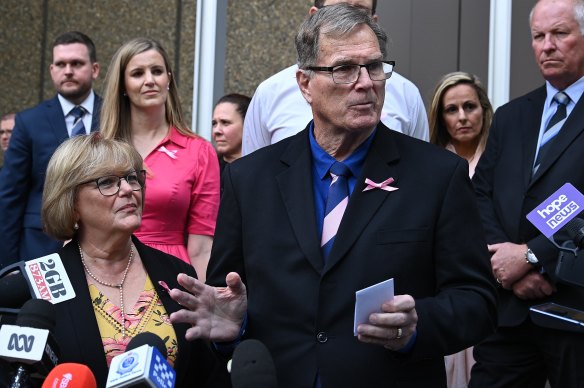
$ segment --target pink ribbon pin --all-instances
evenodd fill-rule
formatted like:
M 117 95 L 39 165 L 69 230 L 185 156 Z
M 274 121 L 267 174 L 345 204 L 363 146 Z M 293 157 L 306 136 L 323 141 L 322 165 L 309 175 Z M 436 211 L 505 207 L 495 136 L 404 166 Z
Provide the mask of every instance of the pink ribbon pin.
M 366 182 L 367 186 L 363 191 L 363 192 L 374 189 L 379 189 L 384 190 L 389 192 L 392 191 L 398 190 L 398 188 L 396 187 L 389 186 L 390 184 L 394 182 L 394 178 L 391 178 L 391 177 L 380 183 L 377 183 L 373 181 L 368 178 L 365 179 L 365 184 Z
M 173 151 L 168 150 L 165 146 L 161 146 L 158 150 L 158 151 L 163 152 L 169 156 L 169 157 L 173 159 L 177 159 L 177 155 L 176 157 L 177 150 L 173 150 Z

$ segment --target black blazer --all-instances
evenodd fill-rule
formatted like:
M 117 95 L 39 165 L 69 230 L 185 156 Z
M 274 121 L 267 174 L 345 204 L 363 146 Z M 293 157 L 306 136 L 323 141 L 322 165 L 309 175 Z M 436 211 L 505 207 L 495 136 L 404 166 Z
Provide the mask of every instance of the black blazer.
M 57 320 L 55 336 L 60 349 L 60 362 L 74 362 L 89 366 L 96 378 L 98 387 L 104 387 L 107 379 L 108 369 L 99 331 L 92 306 L 85 274 L 80 258 L 77 242 L 73 240 L 59 251 L 61 257 L 76 294 L 75 298 L 55 305 L 57 312 Z M 187 342 L 185 338 L 186 331 L 190 326 L 186 324 L 175 324 L 174 327 L 178 342 L 178 358 L 175 364 L 177 375 L 177 387 L 213 387 L 220 386 L 213 383 L 214 373 L 221 372 L 214 353 L 206 343 L 200 340 Z M 181 288 L 176 279 L 180 272 L 196 278 L 195 269 L 175 257 L 144 245 L 134 236 L 133 241 L 145 267 L 168 314 L 182 309 L 157 282 L 161 280 L 165 281 L 170 288 Z
M 34 107 L 18 113 L 15 119 L 15 125 L 9 148 L 5 154 L 4 165 L 0 174 L 0 235 L 3 249 L 0 250 L 0 267 L 9 265 L 18 261 L 38 258 L 56 251 L 63 245 L 42 232 L 41 213 L 42 194 L 45 180 L 45 173 L 49 160 L 56 149 L 61 143 L 69 138 L 61 105 L 57 96 L 45 101 Z M 99 96 L 95 95 L 91 132 L 99 129 L 99 117 L 102 100 Z
M 494 116 L 486 149 L 477 166 L 473 181 L 478 199 L 479 209 L 489 244 L 505 242 L 527 243 L 543 265 L 548 276 L 555 282 L 555 272 L 558 256 L 558 249 L 526 219 L 526 215 L 565 183 L 570 181 L 579 191 L 584 192 L 584 173 L 582 152 L 584 148 L 584 98 L 580 99 L 554 140 L 549 152 L 543 160 L 535 177 L 531 177 L 546 92 L 545 85 L 500 107 Z M 499 321 L 502 326 L 516 326 L 526 319 L 529 306 L 551 301 L 579 308 L 584 308 L 584 289 L 557 283 L 558 292 L 545 299 L 521 300 L 508 290 L 500 289 Z
M 248 290 L 248 328 L 245 336 L 262 340 L 271 352 L 277 368 L 279 387 L 312 387 L 318 370 L 323 387 L 446 387 L 443 355 L 455 352 L 478 342 L 495 329 L 495 290 L 488 262 L 488 255 L 466 163 L 452 153 L 390 130 L 380 123 L 345 213 L 326 266 L 322 260 L 316 222 L 312 180 L 312 162 L 307 129 L 292 137 L 255 152 L 226 166 L 223 176 L 224 189 L 208 273 L 208 283 L 222 285 L 228 271 L 240 273 Z M 409 355 L 402 355 L 377 346 L 361 343 L 353 335 L 355 292 L 389 278 L 395 278 L 395 293 L 414 295 L 418 319 L 416 344 Z M 398 191 L 373 190 L 363 193 L 365 177 L 379 183 L 392 176 Z

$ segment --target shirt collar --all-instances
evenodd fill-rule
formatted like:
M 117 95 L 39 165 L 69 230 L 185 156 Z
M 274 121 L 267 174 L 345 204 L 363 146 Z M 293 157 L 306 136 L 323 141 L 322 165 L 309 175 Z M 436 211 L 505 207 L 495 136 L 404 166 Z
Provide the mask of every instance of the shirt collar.
M 312 121 L 309 128 L 309 138 L 313 161 L 318 177 L 322 180 L 327 176 L 331 166 L 336 160 L 324 150 L 322 148 L 316 141 L 313 132 L 314 126 L 314 122 Z M 353 177 L 358 177 L 366 156 L 368 152 L 377 129 L 376 127 L 369 137 L 348 157 L 342 161 L 351 171 Z
M 64 97 L 60 94 L 57 94 L 64 116 L 67 116 L 70 112 L 76 105 L 71 102 Z M 93 109 L 94 105 L 95 97 L 93 90 L 92 89 L 87 98 L 79 105 L 83 107 L 89 114 L 93 115 Z
M 165 146 L 169 144 L 170 143 L 172 143 L 177 146 L 182 148 L 186 148 L 187 147 L 188 137 L 183 135 L 180 133 L 178 131 L 174 126 L 171 126 L 169 132 L 168 136 L 160 143 L 160 146 Z
M 578 80 L 562 91 L 570 97 L 571 102 L 575 104 L 578 102 L 581 96 L 584 92 L 584 76 Z M 546 99 L 545 106 L 549 108 L 551 106 L 553 97 L 560 91 L 554 87 L 546 80 L 546 89 L 547 95 Z

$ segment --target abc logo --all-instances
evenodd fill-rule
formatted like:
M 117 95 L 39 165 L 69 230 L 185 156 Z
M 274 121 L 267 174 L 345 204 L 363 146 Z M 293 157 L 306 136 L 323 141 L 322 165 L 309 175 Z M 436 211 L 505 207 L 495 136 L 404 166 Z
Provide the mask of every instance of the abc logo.
M 31 352 L 34 344 L 35 337 L 32 335 L 28 336 L 24 334 L 20 334 L 13 333 L 10 337 L 8 345 L 8 350 L 14 350 L 18 351 Z

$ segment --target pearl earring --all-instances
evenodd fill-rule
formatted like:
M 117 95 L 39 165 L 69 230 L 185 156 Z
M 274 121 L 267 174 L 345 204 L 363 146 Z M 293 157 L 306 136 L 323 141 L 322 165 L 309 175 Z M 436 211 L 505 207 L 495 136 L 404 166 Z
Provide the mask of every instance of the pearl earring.
M 79 230 L 79 226 L 77 222 L 75 222 L 74 227 L 73 227 L 75 231 Z

